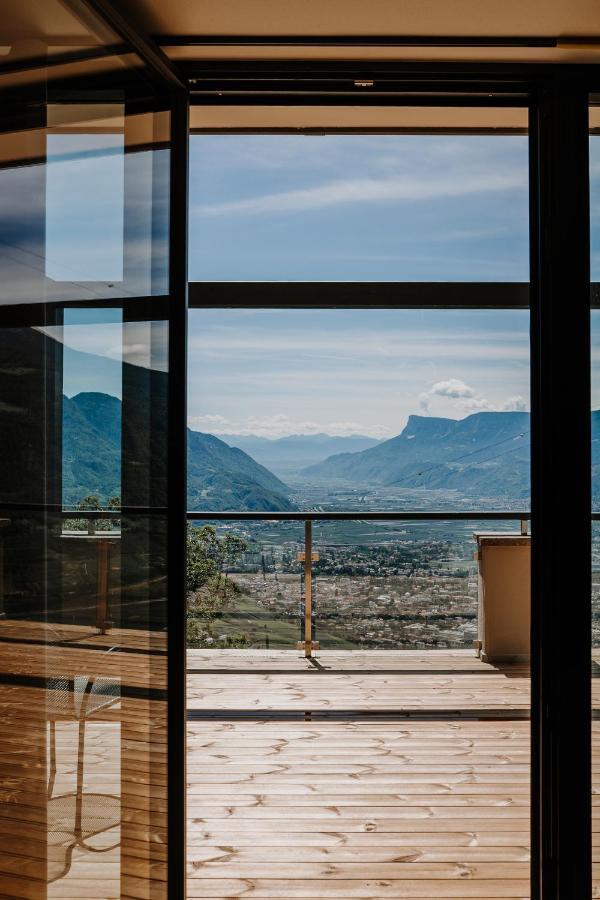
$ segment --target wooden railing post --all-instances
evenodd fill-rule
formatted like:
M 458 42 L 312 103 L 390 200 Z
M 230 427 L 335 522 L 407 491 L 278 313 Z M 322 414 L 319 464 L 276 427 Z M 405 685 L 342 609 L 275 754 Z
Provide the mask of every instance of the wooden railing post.
M 109 581 L 110 559 L 111 541 L 99 539 L 97 542 L 97 587 L 96 610 L 96 626 L 101 634 L 105 634 L 109 627 Z
M 304 563 L 305 599 L 305 603 L 304 614 L 305 618 L 304 625 L 304 654 L 306 658 L 310 658 L 312 654 L 312 522 L 309 520 L 305 520 L 305 540 Z

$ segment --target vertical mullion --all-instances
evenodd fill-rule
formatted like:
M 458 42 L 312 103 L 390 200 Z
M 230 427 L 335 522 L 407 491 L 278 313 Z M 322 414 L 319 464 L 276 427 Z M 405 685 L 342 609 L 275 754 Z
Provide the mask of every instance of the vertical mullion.
M 529 109 L 529 208 L 530 304 L 529 315 L 530 349 L 531 445 L 531 482 L 539 454 L 536 443 L 539 401 L 538 328 L 539 303 L 535 302 L 539 288 L 539 142 L 538 123 L 539 97 L 537 91 L 532 97 Z M 539 604 L 532 574 L 531 597 L 531 638 L 530 643 L 531 689 L 530 710 L 531 722 L 530 731 L 531 753 L 530 757 L 531 855 L 530 875 L 532 900 L 540 900 L 541 893 L 540 862 L 541 829 L 540 794 L 540 762 L 539 758 L 540 738 L 539 665 Z M 535 546 L 535 537 L 532 536 L 532 553 Z M 533 494 L 533 483 L 530 488 Z
M 552 73 L 539 93 L 532 121 L 532 140 L 534 181 L 531 312 L 532 388 L 532 739 L 534 887 L 540 900 L 591 897 L 591 483 L 588 96 L 584 82 L 569 71 Z
M 182 900 L 185 896 L 186 839 L 185 817 L 186 803 L 186 701 L 186 647 L 185 630 L 187 499 L 187 297 L 188 291 L 187 256 L 189 101 L 187 92 L 180 90 L 172 92 L 171 113 L 170 198 L 169 223 L 169 345 L 168 530 L 168 847 L 168 895 L 171 900 Z
M 538 92 L 534 92 L 530 102 L 529 115 L 529 214 L 530 266 L 530 376 L 531 428 L 530 472 L 537 468 L 536 428 L 532 427 L 538 418 L 539 393 L 539 373 L 537 341 L 539 304 L 533 300 L 539 289 L 539 138 L 537 118 L 539 102 Z M 530 740 L 531 744 L 530 765 L 530 810 L 531 814 L 530 835 L 531 848 L 530 887 L 532 900 L 541 900 L 540 859 L 541 834 L 540 829 L 540 770 L 539 749 L 540 745 L 539 658 L 539 609 L 532 576 L 531 595 L 531 627 L 530 650 L 531 691 L 530 702 Z M 535 539 L 532 535 L 532 548 L 535 548 Z

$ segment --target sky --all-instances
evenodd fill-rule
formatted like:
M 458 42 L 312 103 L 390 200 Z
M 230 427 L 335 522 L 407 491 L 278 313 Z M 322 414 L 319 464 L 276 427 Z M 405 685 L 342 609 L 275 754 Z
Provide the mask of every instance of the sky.
M 345 281 L 526 281 L 528 277 L 527 139 L 521 136 L 293 135 L 206 135 L 192 137 L 190 179 L 190 280 Z M 410 414 L 462 417 L 477 411 L 529 409 L 528 314 L 520 311 L 285 310 L 285 286 L 282 284 L 282 310 L 193 310 L 189 321 L 189 424 L 196 429 L 222 434 L 256 434 L 273 438 L 295 433 L 366 434 L 384 438 L 399 433 Z M 71 312 L 59 337 L 65 344 L 65 392 L 70 396 L 81 390 L 102 390 L 120 396 L 122 359 L 166 369 L 166 330 L 154 331 L 152 360 L 148 357 L 149 327 L 146 323 L 122 325 L 119 314 Z M 600 138 L 591 140 L 593 278 L 600 280 Z M 600 406 L 600 316 L 594 313 L 594 407 Z M 113 199 L 106 203 L 107 216 L 118 215 Z M 81 354 L 95 354 L 94 367 Z M 109 275 L 98 262 L 97 276 Z
M 314 310 L 190 310 L 189 422 L 195 430 L 226 434 L 256 434 L 270 438 L 296 433 L 365 434 L 384 439 L 399 433 L 410 414 L 441 415 L 459 418 L 482 409 L 528 409 L 529 350 L 527 313 L 520 311 L 488 311 Z
M 124 134 L 49 134 L 47 140 L 46 207 L 46 239 L 45 244 L 46 274 L 56 281 L 121 281 L 123 277 L 124 185 Z
M 191 138 L 190 273 L 191 280 L 348 281 L 528 281 L 528 178 L 527 139 L 521 136 L 293 135 L 206 135 Z M 529 408 L 528 321 L 523 312 L 404 311 L 394 310 L 283 310 L 275 311 L 195 310 L 190 313 L 189 417 L 192 428 L 223 434 L 252 433 L 274 438 L 293 433 L 365 434 L 383 438 L 399 433 L 410 414 L 461 417 L 480 410 Z
M 529 408 L 529 350 L 527 311 L 403 310 L 368 309 L 262 310 L 190 310 L 189 335 L 189 425 L 195 430 L 223 434 L 253 434 L 273 438 L 299 433 L 364 434 L 383 439 L 399 433 L 411 414 L 459 417 L 486 410 L 525 410 Z M 123 361 L 167 371 L 167 331 L 165 323 L 136 322 L 123 324 L 120 311 L 83 309 L 66 310 L 64 326 L 44 329 L 65 344 L 63 364 L 64 391 L 69 397 L 81 391 L 101 391 L 121 397 Z
M 528 277 L 528 154 L 526 136 L 362 135 L 279 135 L 196 135 L 191 138 L 190 187 L 190 278 L 194 280 L 411 281 L 526 281 Z

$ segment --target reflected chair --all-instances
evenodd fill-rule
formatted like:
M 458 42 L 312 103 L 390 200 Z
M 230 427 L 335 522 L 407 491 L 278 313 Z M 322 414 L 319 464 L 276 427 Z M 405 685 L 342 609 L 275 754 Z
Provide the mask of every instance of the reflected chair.
M 85 676 L 76 676 L 72 678 L 52 678 L 49 683 L 47 712 L 50 731 L 49 740 L 50 758 L 47 798 L 48 833 L 50 844 L 48 856 L 48 882 L 53 882 L 65 876 L 70 870 L 74 850 L 78 848 L 92 852 L 107 852 L 119 846 L 120 841 L 105 847 L 95 847 L 89 843 L 90 838 L 116 827 L 120 824 L 120 796 L 84 791 L 85 730 L 87 721 L 95 714 L 116 704 L 120 698 L 120 683 L 113 678 Z M 74 722 L 78 724 L 76 790 L 72 793 L 53 796 L 57 769 L 56 738 L 56 722 Z M 107 652 L 117 649 L 112 647 Z

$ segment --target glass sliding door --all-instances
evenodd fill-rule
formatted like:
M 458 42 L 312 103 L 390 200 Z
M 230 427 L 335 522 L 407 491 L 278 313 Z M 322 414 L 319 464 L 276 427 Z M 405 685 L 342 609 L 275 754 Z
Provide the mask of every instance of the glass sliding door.
M 275 132 L 270 109 L 251 110 L 265 131 L 234 133 L 246 112 L 227 107 L 232 132 L 201 133 L 214 110 L 198 106 L 191 150 L 188 472 L 189 535 L 188 632 L 189 891 L 192 896 L 223 897 L 255 890 L 257 896 L 530 897 L 530 871 L 530 398 L 529 233 L 527 109 L 368 108 L 374 133 L 359 125 L 365 109 L 285 109 L 286 118 L 310 134 Z
M 1 43 L 10 48 L 0 65 L 0 388 L 0 893 L 14 898 L 164 898 L 174 895 L 168 883 L 169 811 L 167 688 L 170 621 L 177 603 L 170 567 L 173 532 L 168 513 L 176 443 L 167 437 L 174 424 L 169 402 L 172 319 L 178 302 L 170 281 L 171 103 L 140 60 L 83 7 L 58 1 L 47 4 L 69 46 L 68 53 L 27 23 L 36 40 L 15 41 L 19 23 L 3 22 Z
M 599 442 L 600 432 L 600 297 L 599 293 L 600 269 L 600 106 L 600 97 L 592 95 L 589 114 L 590 134 L 589 146 L 590 164 L 590 231 L 591 257 L 590 262 L 591 292 L 591 435 L 592 493 L 592 522 L 591 623 L 592 720 L 591 724 L 592 736 L 592 885 L 595 893 L 600 889 L 600 874 L 598 870 L 600 819 L 597 797 L 599 777 L 597 756 L 600 745 L 600 703 L 597 689 L 600 659 L 600 450 Z

